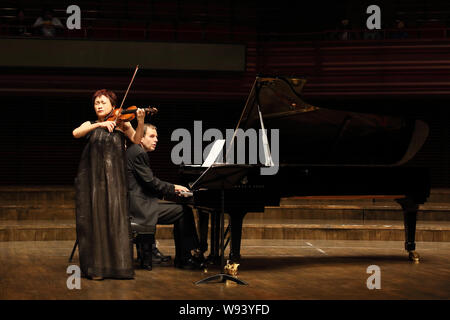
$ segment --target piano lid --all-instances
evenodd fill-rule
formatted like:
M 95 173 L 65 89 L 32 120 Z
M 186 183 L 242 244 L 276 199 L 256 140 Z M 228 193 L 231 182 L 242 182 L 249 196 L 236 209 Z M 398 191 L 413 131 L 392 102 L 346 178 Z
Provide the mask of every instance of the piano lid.
M 306 82 L 306 79 L 296 78 L 274 77 L 257 77 L 253 85 L 248 99 L 243 111 L 241 128 L 245 129 L 253 127 L 258 120 L 257 105 L 259 105 L 264 118 L 265 119 L 276 117 L 288 117 L 300 113 L 313 111 L 319 109 L 307 103 L 301 99 L 300 95 Z
M 262 114 L 264 125 L 268 132 L 269 141 L 271 137 L 271 129 L 279 129 L 279 141 L 273 141 L 279 144 L 278 148 L 270 148 L 279 150 L 279 163 L 284 164 L 327 165 L 349 165 L 390 166 L 401 165 L 413 158 L 423 145 L 428 135 L 428 125 L 422 121 L 408 118 L 377 114 L 372 114 L 330 109 L 313 106 L 303 101 L 301 93 L 306 83 L 305 79 L 293 77 L 279 77 L 257 77 L 255 80 L 236 128 L 246 129 L 253 128 L 257 130 L 261 128 L 258 107 Z M 234 147 L 233 143 L 236 137 L 227 150 Z

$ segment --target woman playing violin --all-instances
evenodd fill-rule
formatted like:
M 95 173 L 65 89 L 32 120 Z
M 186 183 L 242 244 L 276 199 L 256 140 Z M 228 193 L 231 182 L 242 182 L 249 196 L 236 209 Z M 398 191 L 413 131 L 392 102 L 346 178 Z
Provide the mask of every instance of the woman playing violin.
M 138 143 L 143 135 L 145 112 L 142 108 L 135 111 L 138 124 L 135 132 L 130 122 L 123 121 L 107 121 L 117 103 L 116 95 L 111 91 L 103 89 L 95 92 L 92 99 L 97 118 L 96 122 L 86 121 L 73 131 L 73 136 L 77 138 L 86 137 L 88 141 L 83 151 L 75 181 L 76 195 L 76 216 L 80 266 L 84 276 L 93 279 L 113 278 L 130 279 L 134 277 L 132 242 L 128 209 L 126 171 L 126 156 L 125 149 L 126 137 L 134 143 Z
M 94 92 L 93 98 L 93 102 L 98 121 L 94 123 L 87 121 L 73 131 L 73 136 L 76 138 L 84 137 L 89 132 L 99 127 L 105 128 L 112 133 L 117 123 L 114 121 L 108 121 L 105 119 L 112 111 L 117 102 L 117 98 L 114 92 L 104 89 Z M 139 108 L 136 112 L 138 123 L 137 131 L 136 133 L 129 122 L 121 121 L 118 122 L 119 125 L 117 129 L 125 133 L 132 142 L 139 143 L 140 139 L 143 135 L 143 123 L 145 116 L 145 111 Z M 142 126 L 140 124 L 142 120 Z

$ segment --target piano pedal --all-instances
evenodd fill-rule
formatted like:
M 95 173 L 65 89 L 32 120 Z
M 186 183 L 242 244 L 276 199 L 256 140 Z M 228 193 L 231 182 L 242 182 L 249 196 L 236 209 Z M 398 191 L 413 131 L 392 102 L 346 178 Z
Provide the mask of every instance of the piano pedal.
M 415 263 L 419 263 L 420 258 L 419 254 L 415 251 L 409 251 L 409 260 L 414 262 Z

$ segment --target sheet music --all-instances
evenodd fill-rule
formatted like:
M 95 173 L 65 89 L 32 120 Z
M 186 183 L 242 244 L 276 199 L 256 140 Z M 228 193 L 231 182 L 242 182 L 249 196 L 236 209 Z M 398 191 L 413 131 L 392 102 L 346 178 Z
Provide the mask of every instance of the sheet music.
M 217 159 L 222 150 L 225 143 L 225 140 L 223 139 L 219 139 L 215 141 L 207 157 L 202 165 L 202 167 L 210 167 Z
M 225 139 L 219 139 L 214 142 L 214 143 L 207 157 L 204 162 L 203 161 L 202 167 L 207 167 L 207 168 L 197 179 L 190 187 L 191 191 L 192 190 L 196 189 L 197 184 L 206 173 L 212 166 L 217 159 L 220 154 L 225 143 Z

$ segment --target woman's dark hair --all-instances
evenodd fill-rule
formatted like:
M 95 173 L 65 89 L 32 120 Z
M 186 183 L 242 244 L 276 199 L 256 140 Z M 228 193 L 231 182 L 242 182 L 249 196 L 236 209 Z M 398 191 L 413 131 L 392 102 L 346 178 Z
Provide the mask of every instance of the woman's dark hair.
M 95 104 L 95 99 L 103 95 L 107 97 L 110 101 L 112 106 L 115 107 L 117 102 L 117 97 L 115 93 L 113 91 L 105 89 L 102 89 L 95 92 L 92 97 L 92 103 Z

